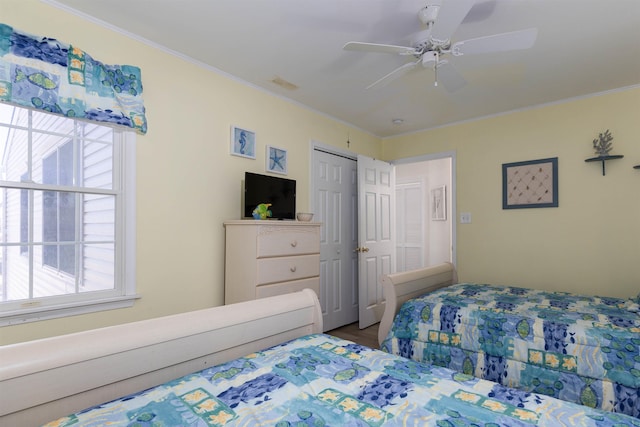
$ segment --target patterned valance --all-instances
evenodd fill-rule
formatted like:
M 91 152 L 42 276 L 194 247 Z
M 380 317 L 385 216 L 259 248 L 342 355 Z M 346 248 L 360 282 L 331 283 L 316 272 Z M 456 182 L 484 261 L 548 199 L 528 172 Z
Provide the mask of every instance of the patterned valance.
M 107 65 L 95 60 L 85 52 L 78 48 L 47 37 L 39 37 L 20 32 L 5 24 L 0 24 L 0 101 L 38 109 L 71 117 L 80 118 L 120 125 L 135 129 L 138 133 L 146 134 L 147 126 L 142 96 L 142 86 L 140 68 L 128 65 Z

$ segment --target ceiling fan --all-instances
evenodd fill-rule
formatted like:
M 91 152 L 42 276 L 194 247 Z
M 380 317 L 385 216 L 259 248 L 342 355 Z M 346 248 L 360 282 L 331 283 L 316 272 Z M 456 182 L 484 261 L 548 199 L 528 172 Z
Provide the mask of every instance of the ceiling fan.
M 402 46 L 361 42 L 349 42 L 344 45 L 343 50 L 397 54 L 403 56 L 410 56 L 415 59 L 397 68 L 368 86 L 367 89 L 382 86 L 402 76 L 411 70 L 421 65 L 434 70 L 435 76 L 434 85 L 438 87 L 438 74 L 440 70 L 440 79 L 447 90 L 454 91 L 465 85 L 466 81 L 449 62 L 446 58 L 448 55 L 457 56 L 527 49 L 533 46 L 537 37 L 537 29 L 535 28 L 475 38 L 452 43 L 451 38 L 477 0 L 463 0 L 449 1 L 443 0 L 442 5 L 436 4 L 430 4 L 421 9 L 418 13 L 418 19 L 427 28 L 414 36 L 411 46 Z

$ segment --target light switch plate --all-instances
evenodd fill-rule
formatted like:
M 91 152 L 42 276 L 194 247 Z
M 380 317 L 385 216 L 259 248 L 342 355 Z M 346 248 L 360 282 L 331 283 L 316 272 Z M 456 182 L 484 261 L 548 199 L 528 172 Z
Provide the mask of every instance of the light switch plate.
M 460 223 L 463 224 L 467 224 L 472 222 L 471 219 L 471 213 L 461 213 L 460 216 Z

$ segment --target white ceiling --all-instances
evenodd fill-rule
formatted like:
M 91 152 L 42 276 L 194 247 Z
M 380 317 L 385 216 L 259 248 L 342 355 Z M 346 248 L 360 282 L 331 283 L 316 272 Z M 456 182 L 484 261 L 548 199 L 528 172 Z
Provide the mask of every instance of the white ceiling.
M 48 3 L 87 16 L 216 70 L 382 137 L 388 137 L 500 113 L 640 84 L 640 0 L 478 0 L 452 37 L 452 42 L 535 27 L 539 31 L 534 47 L 528 50 L 450 57 L 450 61 L 468 83 L 460 89 L 450 93 L 441 85 L 434 87 L 434 70 L 418 67 L 387 85 L 366 90 L 367 86 L 413 58 L 399 55 L 343 51 L 343 45 L 350 41 L 403 45 L 411 44 L 411 36 L 422 29 L 416 13 L 428 3 L 445 3 L 441 7 L 453 7 L 457 0 L 76 0 L 43 0 Z M 296 90 L 285 89 L 272 82 L 277 77 L 298 86 Z M 399 126 L 391 122 L 397 117 L 404 121 Z

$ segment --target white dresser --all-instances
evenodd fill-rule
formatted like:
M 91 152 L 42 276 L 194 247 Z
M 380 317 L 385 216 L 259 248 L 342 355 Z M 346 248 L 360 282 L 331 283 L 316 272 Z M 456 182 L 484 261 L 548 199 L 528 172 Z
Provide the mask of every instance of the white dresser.
M 224 222 L 226 237 L 225 270 L 225 304 L 243 301 L 297 291 L 306 288 L 311 288 L 319 295 L 320 247 L 320 223 L 291 221 L 259 220 L 237 220 Z

